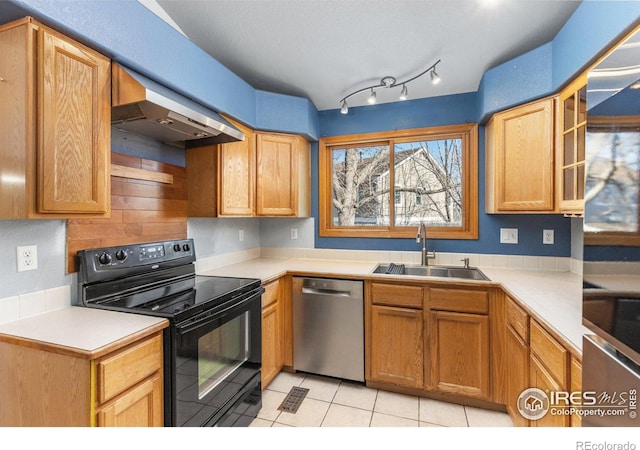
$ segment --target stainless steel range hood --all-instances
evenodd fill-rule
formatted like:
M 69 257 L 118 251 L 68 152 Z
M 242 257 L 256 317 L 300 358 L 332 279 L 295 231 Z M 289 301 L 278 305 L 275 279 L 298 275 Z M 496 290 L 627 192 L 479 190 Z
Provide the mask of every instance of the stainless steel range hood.
M 195 140 L 202 140 L 203 144 L 232 142 L 244 140 L 244 134 L 216 113 L 137 73 L 113 63 L 112 68 L 112 127 L 144 136 L 179 147 L 186 147 Z

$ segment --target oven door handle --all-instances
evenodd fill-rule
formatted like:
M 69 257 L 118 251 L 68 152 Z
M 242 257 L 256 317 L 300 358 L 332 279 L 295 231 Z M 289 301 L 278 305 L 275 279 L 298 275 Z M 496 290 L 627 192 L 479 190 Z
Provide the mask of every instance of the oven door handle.
M 233 303 L 225 308 L 206 315 L 201 318 L 197 316 L 189 321 L 177 324 L 176 325 L 176 330 L 181 334 L 186 334 L 196 330 L 205 326 L 212 322 L 212 319 L 223 315 L 231 310 L 240 308 L 245 305 L 255 300 L 255 297 L 260 295 L 263 291 L 263 288 L 244 295 L 245 297 L 239 303 L 237 298 L 230 299 L 228 303 Z

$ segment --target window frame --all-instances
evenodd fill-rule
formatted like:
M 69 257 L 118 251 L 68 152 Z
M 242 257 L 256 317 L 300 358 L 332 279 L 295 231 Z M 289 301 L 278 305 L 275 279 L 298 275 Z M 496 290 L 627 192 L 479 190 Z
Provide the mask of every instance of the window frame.
M 319 234 L 323 237 L 343 237 L 400 238 L 415 238 L 416 232 L 415 227 L 395 226 L 393 218 L 394 202 L 390 200 L 390 222 L 388 226 L 333 226 L 332 215 L 332 148 L 339 148 L 386 143 L 391 150 L 395 142 L 414 140 L 462 139 L 462 189 L 463 201 L 461 227 L 427 227 L 428 238 L 441 239 L 478 239 L 478 125 L 474 123 L 445 126 L 398 130 L 383 132 L 326 137 L 319 139 Z M 390 170 L 393 175 L 392 163 L 390 160 Z M 390 194 L 388 198 L 392 199 L 396 197 Z

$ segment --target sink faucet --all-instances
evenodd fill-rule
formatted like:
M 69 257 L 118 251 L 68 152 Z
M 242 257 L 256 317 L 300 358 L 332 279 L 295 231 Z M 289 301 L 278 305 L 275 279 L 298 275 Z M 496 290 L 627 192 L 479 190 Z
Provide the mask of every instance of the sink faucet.
M 427 252 L 426 245 L 427 238 L 426 225 L 422 221 L 418 227 L 416 242 L 418 243 L 422 243 L 421 256 L 421 266 L 428 266 L 428 259 L 430 258 L 435 259 L 436 255 L 435 256 L 435 251 Z

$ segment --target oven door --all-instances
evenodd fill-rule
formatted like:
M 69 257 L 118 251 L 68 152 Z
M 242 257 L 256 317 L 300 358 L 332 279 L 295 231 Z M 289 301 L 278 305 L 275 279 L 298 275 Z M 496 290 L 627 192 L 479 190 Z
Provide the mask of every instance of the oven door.
M 261 295 L 263 288 L 259 289 L 229 301 L 182 323 L 177 323 L 174 328 L 172 388 L 172 425 L 177 426 L 201 426 L 234 425 L 228 416 L 245 415 L 244 419 L 235 421 L 237 425 L 246 425 L 255 417 L 261 406 L 260 368 L 261 364 Z

